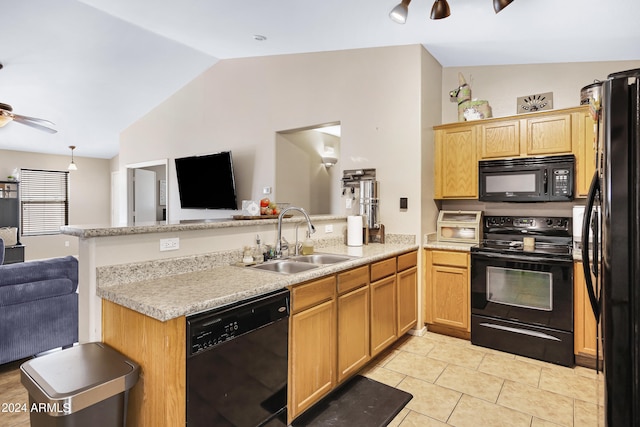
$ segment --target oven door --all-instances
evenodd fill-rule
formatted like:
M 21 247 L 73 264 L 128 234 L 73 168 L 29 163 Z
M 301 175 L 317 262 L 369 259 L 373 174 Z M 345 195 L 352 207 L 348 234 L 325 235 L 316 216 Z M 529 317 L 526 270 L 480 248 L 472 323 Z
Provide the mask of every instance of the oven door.
M 525 255 L 510 255 L 478 252 L 472 254 L 472 313 L 487 316 L 567 331 L 573 331 L 573 266 L 572 261 Z
M 481 253 L 473 252 L 472 257 L 472 276 L 471 281 L 472 293 L 471 340 L 473 344 L 571 367 L 574 363 L 573 344 L 573 273 L 572 262 L 567 260 L 560 261 L 540 257 Z

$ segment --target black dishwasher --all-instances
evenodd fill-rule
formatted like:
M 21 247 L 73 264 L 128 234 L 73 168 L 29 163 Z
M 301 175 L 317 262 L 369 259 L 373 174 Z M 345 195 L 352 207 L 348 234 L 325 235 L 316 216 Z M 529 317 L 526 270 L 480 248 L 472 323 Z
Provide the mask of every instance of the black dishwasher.
M 288 330 L 288 320 L 290 308 L 288 290 L 281 290 L 217 309 L 192 315 L 186 318 L 187 331 L 186 394 L 186 420 L 189 427 L 203 426 L 230 427 L 286 426 Z

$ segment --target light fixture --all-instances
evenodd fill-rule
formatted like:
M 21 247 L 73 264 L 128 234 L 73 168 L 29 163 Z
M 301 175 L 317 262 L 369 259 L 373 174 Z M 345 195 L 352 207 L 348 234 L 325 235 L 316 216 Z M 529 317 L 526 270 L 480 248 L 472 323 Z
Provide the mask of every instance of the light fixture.
M 446 17 L 450 16 L 450 9 L 448 4 L 446 0 L 436 0 L 433 5 L 431 11 L 430 18 L 434 20 L 446 18 Z
M 493 4 L 494 10 L 496 14 L 498 13 L 514 1 L 512 0 L 493 0 Z
M 402 0 L 402 2 L 393 8 L 389 14 L 390 19 L 399 24 L 405 24 L 408 14 L 408 6 L 412 0 Z
M 336 157 L 332 156 L 323 156 L 322 158 L 322 162 L 325 167 L 328 168 L 329 168 L 336 164 L 338 160 Z
M 394 7 L 389 14 L 390 19 L 399 24 L 405 24 L 408 16 L 408 6 L 411 0 L 402 0 L 402 2 Z M 450 8 L 446 0 L 435 0 L 431 10 L 430 18 L 434 20 L 442 19 L 450 16 Z M 513 2 L 513 0 L 493 0 L 493 6 L 496 14 Z
M 71 149 L 71 161 L 67 169 L 71 171 L 73 170 L 77 170 L 77 167 L 74 161 L 74 157 L 73 155 L 74 149 L 77 147 L 72 145 L 68 147 Z

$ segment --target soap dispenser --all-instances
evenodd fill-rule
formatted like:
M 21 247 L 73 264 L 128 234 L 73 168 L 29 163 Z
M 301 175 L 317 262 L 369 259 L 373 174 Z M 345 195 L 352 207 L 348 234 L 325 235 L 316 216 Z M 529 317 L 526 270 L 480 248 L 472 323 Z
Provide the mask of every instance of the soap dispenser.
M 310 237 L 310 234 L 307 230 L 306 238 L 303 243 L 302 245 L 302 249 L 301 251 L 302 255 L 310 255 L 314 253 L 314 245 L 313 241 Z

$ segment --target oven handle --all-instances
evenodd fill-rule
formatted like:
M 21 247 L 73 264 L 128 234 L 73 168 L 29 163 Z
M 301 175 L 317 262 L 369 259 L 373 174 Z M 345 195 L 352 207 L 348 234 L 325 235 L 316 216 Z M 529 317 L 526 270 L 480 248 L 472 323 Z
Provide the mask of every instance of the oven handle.
M 525 262 L 534 262 L 554 264 L 563 263 L 572 263 L 572 261 L 567 259 L 560 260 L 558 259 L 540 257 L 532 256 L 526 256 L 503 254 L 499 254 L 483 252 L 473 252 L 472 255 L 478 255 L 489 258 L 498 259 L 502 259 L 515 260 Z

